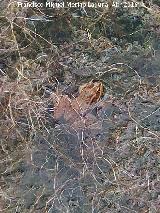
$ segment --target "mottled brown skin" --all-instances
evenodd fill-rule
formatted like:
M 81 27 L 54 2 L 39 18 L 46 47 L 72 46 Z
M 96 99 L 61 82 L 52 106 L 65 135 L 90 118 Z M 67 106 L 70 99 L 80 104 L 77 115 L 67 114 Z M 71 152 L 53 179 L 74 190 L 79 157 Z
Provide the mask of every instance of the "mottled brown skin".
M 81 102 L 82 102 L 86 103 L 90 105 L 93 103 L 95 103 L 100 99 L 103 94 L 104 90 L 103 85 L 101 82 L 96 82 L 90 81 L 90 82 L 83 85 L 79 88 L 79 96 L 76 98 Z
M 104 90 L 102 82 L 97 81 L 97 82 L 90 81 L 90 82 L 80 86 L 79 90 L 79 94 L 77 98 L 71 99 L 68 96 L 64 95 L 59 95 L 55 96 L 56 101 L 54 109 L 54 118 L 58 120 L 59 119 L 63 116 L 64 119 L 70 123 L 79 122 L 77 121 L 82 120 L 82 115 L 86 113 L 84 112 L 88 110 L 91 105 L 99 101 L 100 98 L 102 97 Z

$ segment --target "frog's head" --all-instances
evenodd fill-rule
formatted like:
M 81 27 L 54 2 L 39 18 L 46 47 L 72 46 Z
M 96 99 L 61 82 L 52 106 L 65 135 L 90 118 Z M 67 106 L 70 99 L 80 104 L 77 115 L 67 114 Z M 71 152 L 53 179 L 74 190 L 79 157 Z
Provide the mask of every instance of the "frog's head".
M 85 84 L 81 86 L 80 85 L 79 92 L 79 96 L 85 103 L 90 104 L 97 102 L 103 95 L 104 91 L 104 87 L 102 82 L 94 80 L 89 81 L 91 82 Z

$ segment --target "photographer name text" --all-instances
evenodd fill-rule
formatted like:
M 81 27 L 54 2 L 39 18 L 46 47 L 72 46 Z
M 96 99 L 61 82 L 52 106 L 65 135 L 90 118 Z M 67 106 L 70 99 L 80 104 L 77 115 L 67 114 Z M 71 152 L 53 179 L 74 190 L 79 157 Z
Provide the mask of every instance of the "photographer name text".
M 34 1 L 30 2 L 22 2 L 18 1 L 17 4 L 18 7 L 33 8 L 58 8 L 56 9 L 64 8 L 82 8 L 86 7 L 91 8 L 101 8 L 105 7 L 108 8 L 109 6 L 114 7 L 120 7 L 120 6 L 128 8 L 131 7 L 129 8 L 139 7 L 140 5 L 140 3 L 138 2 L 125 1 L 122 3 L 117 2 L 119 1 L 113 1 L 112 5 L 108 5 L 110 4 L 107 2 L 104 3 L 100 2 L 101 3 L 93 2 L 89 2 L 91 1 L 85 2 L 75 2 L 77 3 L 71 2 L 63 2 L 59 3 L 51 2 L 49 1 L 44 4 L 45 3 L 39 3 Z

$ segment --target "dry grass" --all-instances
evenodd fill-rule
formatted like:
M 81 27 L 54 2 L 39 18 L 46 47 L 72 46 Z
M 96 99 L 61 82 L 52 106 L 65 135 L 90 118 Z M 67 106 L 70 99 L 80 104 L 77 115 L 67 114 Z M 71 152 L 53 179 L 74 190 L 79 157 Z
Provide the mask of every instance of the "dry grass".
M 109 32 L 109 26 L 113 27 L 113 19 L 118 23 L 117 11 L 113 9 L 112 13 L 101 9 L 86 11 L 90 15 L 79 18 L 75 18 L 74 10 L 61 10 L 54 13 L 49 11 L 49 22 L 45 22 L 44 11 L 22 8 L 18 8 L 15 1 L 2 1 L 0 5 L 3 9 L 0 13 L 0 121 L 0 184 L 1 188 L 0 199 L 0 211 L 7 212 L 72 212 L 76 213 L 87 212 L 113 212 L 158 212 L 159 206 L 159 192 L 160 188 L 159 181 L 159 115 L 159 51 L 157 39 L 159 35 L 159 20 L 155 9 L 159 7 L 155 5 L 149 6 L 145 4 L 138 12 L 143 18 L 143 25 L 130 33 L 135 36 L 138 31 L 142 37 L 142 44 L 137 43 L 132 37 L 133 43 L 121 24 L 113 33 L 114 38 L 107 36 Z M 59 123 L 54 120 L 53 115 L 54 106 L 51 94 L 56 90 L 70 96 L 77 95 L 77 90 L 80 85 L 89 81 L 91 79 L 102 80 L 105 87 L 105 94 L 102 101 L 111 100 L 106 108 L 100 111 L 98 123 L 102 127 L 77 130 L 72 128 L 66 123 Z M 55 27 L 58 20 L 59 28 Z M 133 14 L 128 10 L 129 16 Z

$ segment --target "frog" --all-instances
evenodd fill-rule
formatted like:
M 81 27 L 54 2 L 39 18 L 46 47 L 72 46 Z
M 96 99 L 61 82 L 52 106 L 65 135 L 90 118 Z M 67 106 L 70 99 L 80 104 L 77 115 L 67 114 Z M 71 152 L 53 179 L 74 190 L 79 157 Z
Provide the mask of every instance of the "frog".
M 55 120 L 59 120 L 63 117 L 64 121 L 72 125 L 77 126 L 78 123 L 86 123 L 86 119 L 93 120 L 91 119 L 95 120 L 91 114 L 89 114 L 89 109 L 96 104 L 100 100 L 104 93 L 104 87 L 102 82 L 100 81 L 91 80 L 90 82 L 83 84 L 79 87 L 78 96 L 75 98 L 69 98 L 68 95 L 56 94 L 54 94 L 54 118 Z M 89 123 L 91 122 L 90 120 Z
M 88 83 L 86 83 L 79 87 L 79 95 L 76 99 L 76 100 L 81 106 L 81 107 L 85 109 L 86 108 L 94 103 L 98 102 L 103 95 L 104 93 L 104 87 L 102 83 L 103 82 L 97 81 L 93 81 L 93 80 Z

